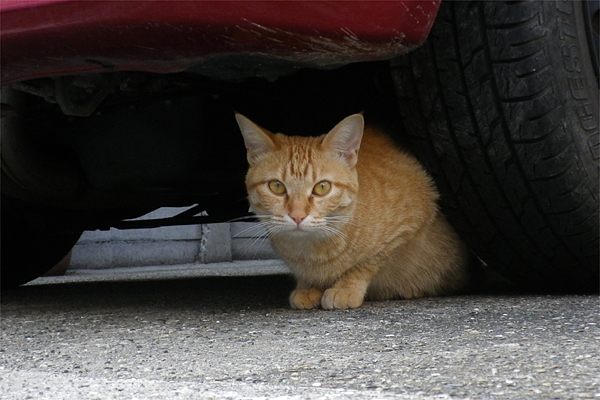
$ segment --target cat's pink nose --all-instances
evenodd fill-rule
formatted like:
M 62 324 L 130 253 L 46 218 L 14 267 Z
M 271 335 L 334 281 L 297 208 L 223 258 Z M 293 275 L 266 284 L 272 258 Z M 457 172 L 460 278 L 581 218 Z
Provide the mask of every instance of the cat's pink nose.
M 306 214 L 293 211 L 294 212 L 292 212 L 288 214 L 291 219 L 299 226 L 302 222 L 307 216 Z

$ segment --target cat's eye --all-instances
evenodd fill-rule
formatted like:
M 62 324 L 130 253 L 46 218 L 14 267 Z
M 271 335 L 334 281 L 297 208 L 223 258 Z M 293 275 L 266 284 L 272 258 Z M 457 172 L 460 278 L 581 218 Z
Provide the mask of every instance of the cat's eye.
M 271 191 L 275 194 L 281 195 L 286 193 L 286 189 L 285 185 L 281 182 L 277 180 L 272 180 L 268 182 L 268 186 Z
M 313 191 L 312 193 L 316 195 L 323 196 L 329 193 L 331 189 L 331 182 L 327 181 L 322 181 L 318 183 L 313 187 Z

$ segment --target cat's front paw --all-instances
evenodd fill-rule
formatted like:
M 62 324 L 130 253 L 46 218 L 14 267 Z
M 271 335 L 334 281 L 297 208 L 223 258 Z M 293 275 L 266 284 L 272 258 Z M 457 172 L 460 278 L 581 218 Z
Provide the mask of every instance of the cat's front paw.
M 298 289 L 293 291 L 290 295 L 289 300 L 291 307 L 295 309 L 314 309 L 319 307 L 321 303 L 321 299 L 323 295 L 323 292 L 317 289 Z
M 364 301 L 364 294 L 355 290 L 339 288 L 331 288 L 325 291 L 321 300 L 321 305 L 323 309 L 346 309 L 350 308 L 352 309 L 359 308 Z

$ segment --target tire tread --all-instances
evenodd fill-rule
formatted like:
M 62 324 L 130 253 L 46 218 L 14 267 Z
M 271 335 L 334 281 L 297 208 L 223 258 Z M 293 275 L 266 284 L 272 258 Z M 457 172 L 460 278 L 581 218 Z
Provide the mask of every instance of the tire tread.
M 438 179 L 443 195 L 444 205 L 453 222 L 478 252 L 484 253 L 484 259 L 518 280 L 540 283 L 550 286 L 598 286 L 598 196 L 589 194 L 598 190 L 597 161 L 594 176 L 589 175 L 589 160 L 584 160 L 565 124 L 569 110 L 559 96 L 549 57 L 548 28 L 544 23 L 547 11 L 541 2 L 449 2 L 443 4 L 429 39 L 423 47 L 394 66 L 402 113 L 410 135 L 415 139 L 415 148 Z

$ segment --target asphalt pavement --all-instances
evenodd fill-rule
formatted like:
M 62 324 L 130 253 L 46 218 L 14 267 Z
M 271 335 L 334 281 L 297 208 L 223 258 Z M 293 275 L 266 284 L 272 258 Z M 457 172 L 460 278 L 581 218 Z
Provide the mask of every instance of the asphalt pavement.
M 597 295 L 551 295 L 516 292 L 508 287 L 494 287 L 477 294 L 402 301 L 368 302 L 360 310 L 332 311 L 292 311 L 286 301 L 294 281 L 287 275 L 204 277 L 176 276 L 135 279 L 131 277 L 109 281 L 44 279 L 1 295 L 0 399 L 12 399 L 393 399 L 600 399 L 600 357 L 599 300 Z

